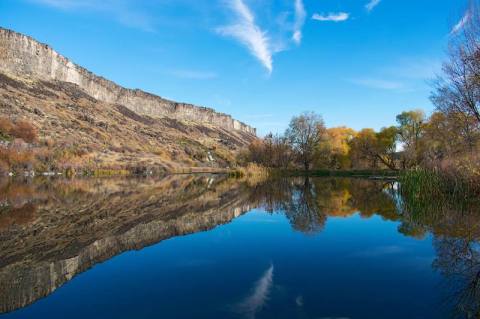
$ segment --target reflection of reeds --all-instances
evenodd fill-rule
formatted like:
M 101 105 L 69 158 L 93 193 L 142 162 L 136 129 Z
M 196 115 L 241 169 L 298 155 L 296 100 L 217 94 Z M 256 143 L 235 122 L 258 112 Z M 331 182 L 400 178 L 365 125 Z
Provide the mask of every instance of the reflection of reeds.
M 479 186 L 472 183 L 461 177 L 443 174 L 436 171 L 419 169 L 405 172 L 401 175 L 400 179 L 401 191 L 405 204 L 409 211 L 414 211 L 418 213 L 439 212 L 447 208 L 463 211 L 470 207 L 480 204 L 479 195 Z
M 244 180 L 248 183 L 246 184 L 253 186 L 265 182 L 270 176 L 270 170 L 263 166 L 254 163 L 250 163 L 245 167 L 239 167 L 234 171 L 230 173 L 230 176 Z
M 436 235 L 444 235 L 473 238 L 477 241 L 480 237 L 480 200 L 478 196 L 478 187 L 459 177 L 454 177 L 434 171 L 422 170 L 417 170 L 403 173 L 400 179 L 402 225 L 400 231 L 407 234 L 431 232 Z

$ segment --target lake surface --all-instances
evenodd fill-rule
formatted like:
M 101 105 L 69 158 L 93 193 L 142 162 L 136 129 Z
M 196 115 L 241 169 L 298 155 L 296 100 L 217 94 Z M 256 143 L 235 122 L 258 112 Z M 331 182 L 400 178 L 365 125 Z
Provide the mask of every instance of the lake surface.
M 14 183 L 7 181 L 0 185 L 0 318 L 186 318 L 460 318 L 478 318 L 480 307 L 480 210 L 411 211 L 407 209 L 395 182 L 358 179 L 301 178 L 283 179 L 260 184 L 251 184 L 218 176 L 194 176 L 184 175 L 155 179 L 41 180 Z

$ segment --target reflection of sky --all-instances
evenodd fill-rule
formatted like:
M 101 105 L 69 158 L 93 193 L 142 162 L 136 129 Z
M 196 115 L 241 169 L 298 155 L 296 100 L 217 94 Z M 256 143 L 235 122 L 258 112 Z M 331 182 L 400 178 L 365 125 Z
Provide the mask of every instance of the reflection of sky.
M 251 293 L 241 302 L 234 306 L 234 311 L 238 313 L 243 314 L 247 318 L 253 319 L 256 315 L 265 305 L 268 300 L 270 292 L 273 282 L 273 272 L 274 268 L 272 264 L 264 273 L 258 280 L 254 285 Z
M 354 253 L 352 256 L 357 257 L 374 257 L 401 253 L 405 251 L 405 248 L 401 246 L 395 245 L 390 245 L 388 246 L 384 246 L 372 247 L 368 249 Z
M 275 319 L 284 318 L 402 318 L 444 318 L 444 311 L 438 307 L 441 295 L 437 273 L 431 267 L 434 256 L 430 235 L 418 240 L 398 233 L 398 222 L 386 221 L 377 215 L 366 220 L 357 214 L 346 218 L 329 217 L 324 229 L 312 237 L 293 230 L 287 218 L 282 214 L 269 214 L 259 210 L 254 210 L 230 223 L 205 232 L 170 239 L 139 251 L 129 252 L 109 260 L 78 276 L 48 297 L 21 311 L 6 315 L 4 319 L 33 319 L 40 318 L 63 319 L 66 312 L 71 319 L 95 318 L 138 319 L 149 318 L 187 319 L 196 318 L 248 319 L 259 318 Z

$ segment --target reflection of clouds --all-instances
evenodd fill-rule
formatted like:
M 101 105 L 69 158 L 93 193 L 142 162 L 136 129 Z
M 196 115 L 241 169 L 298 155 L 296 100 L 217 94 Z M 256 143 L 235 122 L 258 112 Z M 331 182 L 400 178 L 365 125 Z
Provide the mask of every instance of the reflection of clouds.
M 296 305 L 300 307 L 302 307 L 304 304 L 303 296 L 301 295 L 299 295 L 295 300 Z
M 264 306 L 268 299 L 273 282 L 273 272 L 274 268 L 272 264 L 264 273 L 260 278 L 255 284 L 253 288 L 252 293 L 246 297 L 243 301 L 234 306 L 234 311 L 239 313 L 243 315 L 247 318 L 255 318 L 257 312 L 259 312 Z
M 391 245 L 389 246 L 380 246 L 369 249 L 355 253 L 351 256 L 356 257 L 377 257 L 387 255 L 397 254 L 401 253 L 405 251 L 405 248 L 395 245 Z

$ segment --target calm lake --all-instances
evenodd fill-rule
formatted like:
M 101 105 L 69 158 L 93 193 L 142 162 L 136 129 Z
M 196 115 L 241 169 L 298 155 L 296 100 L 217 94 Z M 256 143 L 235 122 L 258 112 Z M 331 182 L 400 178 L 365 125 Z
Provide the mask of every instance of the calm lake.
M 393 181 L 331 178 L 301 178 L 281 179 L 255 185 L 218 176 L 197 176 L 184 175 L 155 179 L 112 179 L 5 181 L 0 186 L 0 319 L 27 318 L 170 318 L 174 319 L 215 318 L 478 318 L 480 308 L 480 210 L 407 210 L 399 193 L 399 185 Z

